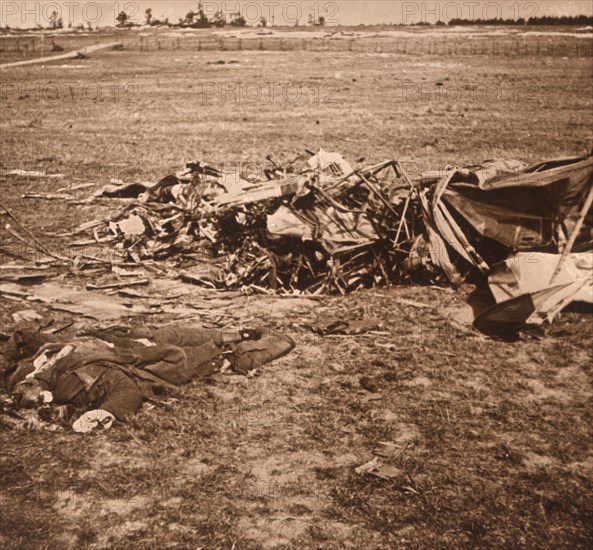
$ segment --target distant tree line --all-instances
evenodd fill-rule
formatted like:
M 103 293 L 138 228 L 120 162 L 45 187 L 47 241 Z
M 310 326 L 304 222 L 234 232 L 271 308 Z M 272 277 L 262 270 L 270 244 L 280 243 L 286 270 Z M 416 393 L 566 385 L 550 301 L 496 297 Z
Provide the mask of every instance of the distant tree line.
M 160 20 L 153 17 L 151 8 L 146 9 L 145 14 L 145 20 L 144 24 L 152 26 L 164 26 L 184 28 L 218 28 L 226 26 L 228 24 L 232 26 L 241 27 L 247 26 L 247 20 L 239 13 L 229 14 L 225 14 L 221 11 L 216 12 L 211 18 L 208 17 L 203 8 L 202 2 L 199 2 L 195 11 L 191 10 L 186 14 L 184 18 L 180 18 L 177 24 L 171 24 L 167 18 Z M 136 23 L 132 22 L 125 11 L 121 11 L 116 19 L 118 27 L 129 27 L 140 26 Z M 260 23 L 261 26 L 267 26 L 267 20 L 262 16 Z
M 448 26 L 479 25 L 509 25 L 520 26 L 524 25 L 531 26 L 593 26 L 593 16 L 580 15 L 578 16 L 550 16 L 532 17 L 528 19 L 518 18 L 520 19 L 478 19 L 472 20 L 456 18 L 449 20 Z M 440 21 L 436 25 L 446 25 Z
M 122 28 L 129 28 L 143 25 L 185 28 L 219 28 L 228 25 L 238 27 L 245 27 L 248 23 L 241 13 L 225 13 L 219 11 L 208 17 L 200 0 L 195 10 L 191 10 L 176 23 L 170 23 L 168 18 L 154 18 L 151 7 L 145 10 L 143 24 L 131 20 L 129 15 L 125 11 L 121 11 L 116 18 L 116 26 Z M 492 26 L 496 25 L 523 26 L 593 26 L 593 16 L 580 15 L 576 16 L 547 16 L 513 19 L 494 18 L 490 19 L 473 19 L 453 18 L 446 23 L 442 21 L 437 21 L 436 26 Z M 53 30 L 65 28 L 62 18 L 54 9 L 49 18 L 49 28 Z M 310 14 L 307 22 L 308 26 L 325 26 L 325 18 L 321 16 L 317 18 Z M 269 24 L 265 17 L 261 17 L 258 26 L 265 27 Z M 413 24 L 417 26 L 432 26 L 429 22 L 424 21 Z M 77 29 L 84 29 L 84 24 L 75 25 Z M 41 25 L 37 24 L 37 30 L 44 29 Z M 92 26 L 89 21 L 87 29 L 92 30 Z M 395 26 L 408 26 L 400 23 Z M 72 28 L 71 21 L 67 28 Z M 5 29 L 11 29 L 6 24 Z
M 153 18 L 152 9 L 148 8 L 145 12 L 145 20 L 144 24 L 152 26 L 166 25 L 170 27 L 189 28 L 220 28 L 228 25 L 238 27 L 246 27 L 248 23 L 244 16 L 240 12 L 232 13 L 223 13 L 221 9 L 215 13 L 209 18 L 204 9 L 201 1 L 199 1 L 196 10 L 191 10 L 186 14 L 184 18 L 180 18 L 177 24 L 171 24 L 168 19 L 160 20 Z M 132 27 L 139 25 L 130 21 L 128 16 L 125 11 L 121 11 L 117 18 L 117 26 L 122 27 Z M 308 25 L 315 26 L 325 26 L 325 17 L 321 16 L 316 17 L 310 13 L 308 20 Z M 265 27 L 268 25 L 268 20 L 262 16 L 259 21 L 258 26 Z

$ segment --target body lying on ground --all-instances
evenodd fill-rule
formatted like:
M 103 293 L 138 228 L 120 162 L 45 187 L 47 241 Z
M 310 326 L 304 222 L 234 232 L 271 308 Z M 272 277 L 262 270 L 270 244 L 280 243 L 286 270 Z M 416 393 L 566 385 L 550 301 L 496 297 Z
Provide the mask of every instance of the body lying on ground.
M 154 399 L 191 381 L 194 377 L 209 375 L 217 369 L 223 359 L 228 357 L 235 370 L 244 373 L 287 353 L 295 347 L 291 339 L 274 332 L 263 334 L 261 330 L 249 330 L 241 332 L 225 332 L 204 329 L 201 325 L 171 325 L 154 330 L 129 330 L 109 329 L 96 331 L 92 334 L 59 341 L 48 341 L 50 337 L 40 333 L 15 332 L 8 347 L 7 358 L 12 367 L 5 372 L 5 387 L 20 407 L 35 407 L 48 403 L 67 404 L 82 415 L 73 425 L 79 431 L 88 431 L 100 423 L 110 425 L 114 420 L 127 421 L 140 409 L 145 399 Z

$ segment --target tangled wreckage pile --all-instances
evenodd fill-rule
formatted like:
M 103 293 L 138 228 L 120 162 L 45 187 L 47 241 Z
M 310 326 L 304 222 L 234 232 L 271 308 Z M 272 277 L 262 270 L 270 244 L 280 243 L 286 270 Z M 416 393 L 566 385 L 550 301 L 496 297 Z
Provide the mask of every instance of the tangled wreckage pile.
M 527 167 L 516 161 L 492 160 L 478 166 L 452 167 L 411 180 L 398 160 L 355 169 L 339 153 L 310 153 L 303 168 L 297 168 L 297 159 L 282 167 L 271 162 L 264 182 L 237 171 L 228 172 L 200 162 L 189 162 L 183 171 L 153 184 L 115 182 L 97 191 L 92 200 L 107 196 L 126 200 L 109 219 L 86 223 L 77 230 L 91 237 L 71 243 L 76 246 L 101 244 L 118 255 L 118 261 L 80 255 L 86 260 L 101 262 L 117 274 L 119 267 L 133 265 L 207 287 L 263 293 L 314 294 L 344 294 L 363 287 L 415 282 L 459 286 L 464 280 L 488 284 L 492 300 L 486 307 L 474 308 L 474 326 L 485 332 L 508 331 L 552 321 L 556 314 L 573 301 L 593 304 L 593 156 L 548 161 Z M 231 332 L 176 324 L 153 330 L 102 328 L 55 339 L 45 333 L 15 331 L 9 340 L 5 386 L 14 398 L 4 407 L 32 406 L 51 420 L 77 415 L 73 429 L 84 432 L 132 417 L 144 401 L 201 376 L 230 369 L 244 374 L 293 350 L 293 340 L 274 332 L 264 335 L 262 329 Z M 96 319 L 115 314 L 112 302 L 84 294 L 82 303 L 67 306 L 66 312 L 90 314 Z M 349 335 L 374 328 L 374 320 L 365 319 L 350 325 L 343 319 L 319 330 L 322 335 L 341 329 Z M 42 274 L 2 274 L 3 280 L 33 284 Z M 36 298 L 8 284 L 2 290 L 16 299 L 45 299 L 41 288 Z M 150 282 L 147 278 L 133 282 L 87 285 L 87 289 L 102 290 Z M 21 226 L 37 248 L 50 255 L 48 250 Z M 56 285 L 44 289 L 55 298 Z M 17 226 L 19 221 L 0 203 Z
M 129 259 L 139 261 L 168 259 L 199 261 L 198 265 L 184 272 L 183 277 L 199 284 L 226 289 L 254 286 L 275 290 L 304 291 L 311 293 L 345 293 L 356 288 L 388 283 L 395 267 L 401 259 L 401 251 L 391 243 L 411 236 L 412 215 L 403 213 L 397 198 L 407 195 L 412 187 L 397 162 L 388 162 L 355 171 L 340 155 L 321 152 L 308 160 L 306 170 L 295 171 L 296 161 L 285 167 L 273 167 L 266 171 L 268 181 L 258 182 L 241 174 L 225 172 L 200 162 L 187 163 L 185 172 L 165 178 L 153 186 L 108 186 L 97 193 L 104 196 L 137 196 L 139 201 L 127 206 L 111 221 L 85 226 L 97 233 L 101 241 L 117 240 Z
M 108 220 L 84 224 L 79 230 L 92 232 L 93 242 L 114 244 L 126 260 L 145 264 L 153 260 L 171 260 L 183 280 L 216 288 L 246 288 L 262 292 L 346 293 L 362 287 L 411 282 L 449 283 L 456 286 L 468 278 L 487 278 L 497 305 L 479 316 L 478 326 L 503 324 L 517 326 L 548 321 L 570 301 L 592 302 L 593 240 L 591 205 L 593 198 L 593 156 L 546 161 L 529 167 L 517 161 L 491 160 L 478 166 L 448 167 L 444 171 L 427 173 L 412 182 L 399 161 L 387 161 L 373 166 L 353 168 L 340 154 L 321 151 L 316 154 L 309 152 L 304 168 L 296 169 L 296 160 L 282 167 L 272 162 L 263 182 L 241 173 L 220 170 L 202 162 L 188 162 L 184 171 L 153 184 L 111 184 L 99 190 L 94 196 L 128 198 L 133 200 Z

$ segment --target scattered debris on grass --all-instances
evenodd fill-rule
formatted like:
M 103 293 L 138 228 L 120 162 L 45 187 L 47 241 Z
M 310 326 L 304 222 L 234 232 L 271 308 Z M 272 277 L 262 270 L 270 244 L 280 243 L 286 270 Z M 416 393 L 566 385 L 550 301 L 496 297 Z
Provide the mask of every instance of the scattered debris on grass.
M 369 474 L 387 480 L 403 476 L 403 472 L 393 466 L 386 464 L 378 457 L 374 457 L 372 460 L 356 468 L 355 471 L 358 475 Z
M 41 171 L 33 171 L 21 169 L 15 169 L 4 173 L 5 176 L 16 176 L 28 178 L 52 178 L 56 179 L 65 177 L 63 174 L 47 174 Z

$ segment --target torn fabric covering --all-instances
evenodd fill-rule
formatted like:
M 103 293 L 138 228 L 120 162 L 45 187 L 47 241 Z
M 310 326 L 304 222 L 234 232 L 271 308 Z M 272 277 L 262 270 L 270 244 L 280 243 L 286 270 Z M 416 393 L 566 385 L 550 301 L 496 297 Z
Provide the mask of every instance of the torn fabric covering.
M 462 181 L 477 185 L 482 188 L 486 182 L 490 181 L 509 174 L 514 174 L 528 167 L 526 164 L 520 161 L 513 159 L 501 159 L 498 158 L 486 160 L 479 165 L 469 166 L 465 166 L 461 168 L 449 165 L 443 170 L 422 172 L 421 181 L 422 185 L 427 186 L 435 185 L 444 178 L 456 172 L 457 181 Z
M 286 206 L 282 205 L 275 213 L 267 216 L 266 224 L 268 237 L 272 239 L 283 237 L 290 237 L 305 240 L 308 235 L 312 236 L 308 230 L 307 225 L 302 221 Z
M 443 203 L 472 226 L 477 233 L 513 250 L 527 250 L 550 246 L 557 251 L 562 242 L 556 231 L 560 228 L 565 236 L 570 234 L 587 195 L 593 184 L 593 157 L 564 159 L 537 164 L 518 173 L 504 174 L 482 182 L 478 185 L 465 183 L 454 176 L 442 196 Z M 590 212 L 577 241 L 577 249 L 587 249 L 593 246 L 592 220 Z
M 317 170 L 321 172 L 329 172 L 330 175 L 345 176 L 351 175 L 353 172 L 353 168 L 340 154 L 327 152 L 321 149 L 318 153 L 309 159 L 307 163 L 312 170 Z
M 488 279 L 488 283 L 495 300 L 499 303 L 522 294 L 540 291 L 550 286 L 551 279 L 560 257 L 556 254 L 520 252 L 497 265 Z M 582 280 L 593 281 L 593 252 L 585 253 L 571 254 L 554 280 L 554 284 L 559 285 Z M 586 294 L 586 289 L 575 296 L 575 301 L 581 301 L 593 303 L 593 294 Z
M 561 310 L 572 302 L 581 302 L 593 304 L 593 252 L 575 254 L 569 255 L 559 272 L 554 276 L 555 271 L 560 259 L 559 254 L 531 253 L 517 253 L 517 254 L 496 266 L 488 281 L 489 286 L 497 304 L 484 312 L 476 319 L 476 326 L 486 329 L 493 327 L 508 327 L 519 328 L 526 325 L 539 325 L 545 322 L 550 323 Z
M 481 188 L 487 188 L 493 182 L 509 176 L 527 168 L 525 164 L 519 161 L 512 159 L 494 159 L 484 161 L 481 165 L 474 167 L 468 167 L 460 172 L 465 182 L 476 184 Z
M 345 244 L 367 244 L 378 238 L 376 231 L 365 216 L 356 216 L 350 212 L 342 212 L 331 206 L 324 207 L 320 206 L 311 207 L 301 210 L 285 206 L 281 206 L 274 214 L 267 216 L 267 236 L 271 239 L 277 239 L 281 237 L 291 237 L 306 241 L 320 240 L 328 250 L 333 250 Z

